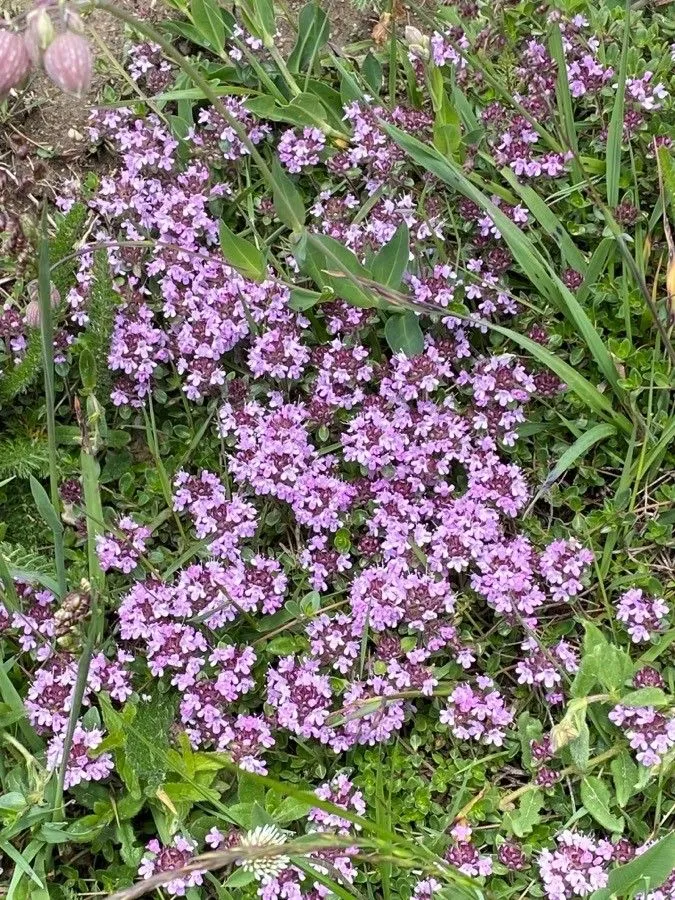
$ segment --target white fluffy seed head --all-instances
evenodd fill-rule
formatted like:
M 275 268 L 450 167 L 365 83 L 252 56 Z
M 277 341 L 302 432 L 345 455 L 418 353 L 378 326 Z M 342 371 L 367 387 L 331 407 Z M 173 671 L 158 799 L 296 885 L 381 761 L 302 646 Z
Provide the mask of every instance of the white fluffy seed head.
M 44 54 L 44 68 L 50 79 L 64 92 L 80 97 L 84 96 L 90 87 L 93 71 L 93 60 L 89 44 L 83 36 L 67 30 L 53 39 Z
M 287 856 L 276 853 L 268 856 L 258 855 L 249 858 L 243 857 L 237 861 L 244 871 L 251 872 L 257 880 L 264 884 L 279 876 L 282 871 L 288 867 L 290 861 Z M 263 825 L 250 831 L 240 839 L 239 846 L 243 849 L 255 850 L 259 851 L 264 848 L 273 848 L 282 846 L 286 841 L 286 835 L 274 825 Z
M 31 61 L 22 36 L 15 32 L 0 29 L 0 101 L 13 89 L 20 86 L 27 76 L 31 68 Z

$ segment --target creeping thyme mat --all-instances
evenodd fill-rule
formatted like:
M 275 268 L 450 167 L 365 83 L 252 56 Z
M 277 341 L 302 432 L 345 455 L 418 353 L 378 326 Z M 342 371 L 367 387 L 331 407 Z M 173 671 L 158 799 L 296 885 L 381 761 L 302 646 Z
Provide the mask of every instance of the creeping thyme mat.
M 550 898 L 675 898 L 673 655 L 673 287 L 672 18 L 647 8 L 458 4 L 408 27 L 383 9 L 373 41 L 336 54 L 325 13 L 313 3 L 301 10 L 298 40 L 286 56 L 276 48 L 274 10 L 265 2 L 239 3 L 234 15 L 211 0 L 176 2 L 159 32 L 138 21 L 126 65 L 135 93 L 92 109 L 89 141 L 114 160 L 109 174 L 69 182 L 30 233 L 34 252 L 20 266 L 4 244 L 0 462 L 2 624 L 0 840 L 8 898 L 155 895 L 200 898 Z M 8 90 L 39 64 L 62 90 L 85 94 L 93 69 L 75 7 L 46 3 L 1 34 L 15 66 L 0 82 Z M 23 28 L 37 43 L 25 60 L 16 40 Z

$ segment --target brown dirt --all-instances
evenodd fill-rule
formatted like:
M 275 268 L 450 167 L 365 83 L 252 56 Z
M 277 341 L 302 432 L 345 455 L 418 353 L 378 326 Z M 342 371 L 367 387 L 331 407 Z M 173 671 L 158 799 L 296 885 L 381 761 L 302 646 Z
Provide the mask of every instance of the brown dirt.
M 23 212 L 35 206 L 40 195 L 52 197 L 64 180 L 81 177 L 83 172 L 100 167 L 100 162 L 90 159 L 86 131 L 90 107 L 89 103 L 61 94 L 43 74 L 36 74 L 10 109 L 10 114 L 4 124 L 0 121 L 0 171 L 20 188 L 7 204 L 11 211 Z M 100 97 L 119 80 L 119 61 L 123 56 L 125 37 L 123 23 L 101 12 L 94 12 L 86 18 L 86 27 L 97 58 L 91 96 Z M 120 6 L 144 18 L 157 18 L 156 0 L 119 0 Z M 32 0 L 10 0 L 10 14 L 16 14 L 32 7 Z
M 5 121 L 0 120 L 0 206 L 14 214 L 37 210 L 41 196 L 53 198 L 65 181 L 82 178 L 87 171 L 105 171 L 110 162 L 104 158 L 91 157 L 86 135 L 90 104 L 62 94 L 41 74 L 32 77 L 28 86 L 14 102 Z M 101 98 L 120 81 L 120 68 L 125 42 L 124 26 L 117 19 L 100 12 L 94 12 L 86 18 L 86 26 L 97 57 L 96 70 L 91 96 Z M 341 48 L 358 40 L 367 40 L 377 19 L 370 6 L 365 12 L 358 11 L 351 0 L 323 0 L 331 22 L 330 40 L 333 46 Z M 159 20 L 167 11 L 161 0 L 118 0 L 121 6 L 143 19 Z M 34 0 L 0 0 L 10 18 L 31 8 Z M 297 16 L 306 0 L 290 0 L 288 5 L 292 15 Z M 290 29 L 283 29 L 281 46 L 293 45 L 294 36 Z M 3 179 L 5 183 L 4 198 L 2 188 Z

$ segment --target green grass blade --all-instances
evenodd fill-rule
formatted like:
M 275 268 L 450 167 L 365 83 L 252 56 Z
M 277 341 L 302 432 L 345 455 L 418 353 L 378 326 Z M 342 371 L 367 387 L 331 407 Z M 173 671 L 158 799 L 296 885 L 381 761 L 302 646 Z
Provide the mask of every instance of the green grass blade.
M 557 66 L 556 97 L 562 127 L 564 147 L 571 149 L 575 155 L 575 160 L 572 165 L 572 171 L 574 175 L 574 181 L 580 181 L 580 168 L 576 157 L 578 157 L 578 144 L 575 119 L 572 105 L 572 101 L 567 73 L 567 62 L 565 57 L 560 28 L 558 22 L 552 22 L 549 39 L 549 50 Z
M 607 237 L 602 240 L 597 246 L 588 264 L 585 276 L 584 281 L 578 290 L 576 295 L 579 303 L 584 303 L 594 285 L 595 285 L 605 270 L 609 262 L 613 257 L 614 239 Z
M 625 393 L 619 383 L 618 373 L 611 356 L 594 326 L 572 293 L 566 288 L 528 237 L 493 203 L 489 197 L 471 183 L 456 164 L 440 155 L 434 148 L 419 141 L 394 126 L 382 122 L 382 127 L 403 150 L 415 161 L 457 191 L 475 202 L 490 215 L 523 271 L 538 291 L 561 311 L 572 323 L 596 362 L 601 373 L 622 403 L 627 403 Z
M 523 201 L 547 234 L 559 245 L 564 262 L 581 274 L 585 274 L 587 267 L 587 263 L 583 255 L 576 246 L 562 222 L 542 199 L 533 188 L 519 182 L 512 170 L 506 167 L 501 170 L 501 174 Z
M 544 481 L 530 504 L 530 510 L 543 494 L 552 487 L 559 478 L 566 472 L 596 444 L 602 440 L 616 434 L 616 428 L 610 424 L 599 424 L 584 433 L 569 447 L 561 455 L 558 461 Z
M 607 139 L 606 156 L 606 177 L 607 201 L 610 208 L 616 207 L 619 200 L 619 186 L 621 171 L 621 151 L 623 136 L 625 96 L 625 88 L 630 38 L 630 0 L 626 0 L 623 38 L 617 88 Z

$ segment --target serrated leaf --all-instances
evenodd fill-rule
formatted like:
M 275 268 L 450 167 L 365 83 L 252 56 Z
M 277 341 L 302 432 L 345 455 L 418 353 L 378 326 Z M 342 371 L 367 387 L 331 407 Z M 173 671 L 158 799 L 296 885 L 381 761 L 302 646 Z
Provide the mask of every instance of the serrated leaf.
M 610 805 L 611 800 L 609 788 L 599 777 L 588 775 L 581 781 L 581 800 L 588 813 L 604 828 L 613 833 L 619 833 L 623 831 L 624 824 L 623 819 L 611 814 Z
M 531 833 L 534 828 L 541 819 L 540 810 L 544 802 L 544 797 L 542 791 L 538 790 L 532 790 L 525 793 L 522 797 L 517 811 L 510 813 L 508 823 L 516 836 L 521 838 Z
M 424 349 L 424 338 L 418 317 L 413 311 L 402 314 L 392 315 L 387 320 L 384 331 L 388 345 L 394 353 L 403 353 L 409 358 L 420 355 Z
M 221 221 L 219 229 L 221 251 L 225 260 L 246 278 L 257 281 L 262 281 L 266 277 L 267 271 L 264 255 L 255 245 L 231 231 L 225 223 Z

